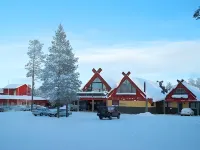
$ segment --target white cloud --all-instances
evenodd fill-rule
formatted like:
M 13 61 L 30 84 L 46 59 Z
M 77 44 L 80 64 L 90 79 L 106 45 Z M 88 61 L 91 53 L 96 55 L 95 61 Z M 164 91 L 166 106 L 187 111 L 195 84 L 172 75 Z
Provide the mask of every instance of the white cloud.
M 102 46 L 102 44 L 95 45 L 93 41 L 89 40 L 82 35 L 78 35 L 68 32 L 68 37 L 74 50 L 76 54 L 79 58 L 79 69 L 81 76 L 81 80 L 84 82 L 91 78 L 92 72 L 92 68 L 97 68 L 101 67 L 105 76 L 118 80 L 120 80 L 122 76 L 121 73 L 123 70 L 125 72 L 130 71 L 133 76 L 141 77 L 153 80 L 162 80 L 171 81 L 175 83 L 177 79 L 185 78 L 186 79 L 192 76 L 200 76 L 200 71 L 198 65 L 200 62 L 199 56 L 200 42 L 199 40 L 191 41 L 146 41 L 127 43 L 118 44 L 107 46 Z M 26 72 L 24 66 L 28 60 L 27 52 L 28 44 L 28 40 L 36 38 L 34 37 L 21 37 L 19 41 L 18 40 L 14 41 L 5 42 L 1 43 L 0 48 L 1 53 L 0 60 L 0 67 L 1 71 L 0 78 L 0 87 L 4 87 L 8 82 L 8 79 L 12 83 L 30 83 L 30 79 L 25 78 Z M 44 44 L 44 51 L 48 53 L 48 48 L 52 39 L 52 36 L 37 37 Z M 94 35 L 100 31 L 97 30 L 92 30 L 88 33 Z
M 196 41 L 180 41 L 176 42 L 166 41 L 156 41 L 140 42 L 132 44 L 113 46 L 101 48 L 90 48 L 83 51 L 79 51 L 78 55 L 80 60 L 79 65 L 80 63 L 80 68 L 84 68 L 88 66 L 97 66 L 102 67 L 105 72 L 108 72 L 107 75 L 119 74 L 123 71 L 131 71 L 134 76 L 139 76 L 154 80 L 159 79 L 174 80 L 176 83 L 176 79 L 181 78 L 187 78 L 191 74 L 200 74 L 200 70 L 198 69 L 198 65 L 200 62 L 199 56 L 200 58 L 200 41 L 198 40 Z M 81 69 L 82 72 L 85 69 Z

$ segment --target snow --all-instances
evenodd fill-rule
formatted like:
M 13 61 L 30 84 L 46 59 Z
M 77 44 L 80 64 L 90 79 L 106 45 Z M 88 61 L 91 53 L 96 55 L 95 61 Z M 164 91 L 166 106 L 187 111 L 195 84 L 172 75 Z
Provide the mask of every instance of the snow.
M 188 94 L 174 95 L 176 94 L 172 95 L 172 98 L 188 98 Z
M 185 117 L 168 115 L 154 115 L 154 117 L 148 116 L 144 117 L 140 115 L 128 115 L 122 114 L 120 119 L 106 120 L 99 120 L 96 115 L 96 113 L 78 113 L 73 112 L 71 116 L 67 118 L 43 117 L 38 116 L 38 117 L 33 116 L 30 112 L 6 112 L 4 113 L 0 113 L 1 127 L 1 149 L 6 150 L 77 150 L 148 150 L 198 150 L 199 148 L 200 121 L 200 117 Z
M 8 85 L 3 88 L 5 89 L 15 89 L 23 85 L 24 84 L 8 84 Z
M 185 81 L 182 82 L 185 87 L 189 89 L 187 90 L 190 90 L 196 97 L 196 99 L 200 101 L 200 89 L 189 84 Z
M 155 82 L 140 78 L 134 78 L 136 77 L 132 78 L 131 78 L 133 82 L 137 85 L 140 90 L 144 92 L 144 82 L 146 82 L 146 98 L 152 98 L 153 100 L 153 102 L 164 100 L 166 96 L 166 94 L 161 93 L 162 90 L 156 82 L 155 84 Z
M 23 100 L 31 100 L 31 96 L 27 96 L 25 95 L 21 96 L 15 95 L 0 95 L 0 99 L 2 100 L 3 98 L 4 100 L 8 99 L 12 100 L 10 99 L 15 100 L 20 100 L 18 99 Z M 34 96 L 33 99 L 34 100 L 47 100 L 41 97 L 38 97 Z
M 3 94 L 3 90 L 4 89 L 0 88 L 0 93 Z
M 116 95 L 136 95 L 136 93 L 116 93 Z
M 138 114 L 136 115 L 140 116 L 154 116 L 156 115 L 149 113 L 151 112 L 147 112 Z

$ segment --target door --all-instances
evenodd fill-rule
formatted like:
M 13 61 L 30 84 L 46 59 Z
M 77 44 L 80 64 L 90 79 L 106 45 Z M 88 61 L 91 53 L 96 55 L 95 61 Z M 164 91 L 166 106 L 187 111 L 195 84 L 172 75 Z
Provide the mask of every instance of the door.
M 183 107 L 182 103 L 178 103 L 178 108 L 179 112 L 177 113 L 180 113 Z

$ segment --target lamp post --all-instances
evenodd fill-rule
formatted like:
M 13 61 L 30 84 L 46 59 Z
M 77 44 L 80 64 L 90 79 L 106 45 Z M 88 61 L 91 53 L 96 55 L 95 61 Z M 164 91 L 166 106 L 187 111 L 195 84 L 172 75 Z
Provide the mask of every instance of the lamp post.
M 146 103 L 145 110 L 145 112 L 148 112 L 148 101 L 146 89 L 146 82 L 144 82 L 144 90 Z
M 57 113 L 57 118 L 59 118 L 59 108 L 60 104 L 58 96 L 59 96 L 58 89 L 58 87 L 55 87 L 56 93 L 56 99 Z

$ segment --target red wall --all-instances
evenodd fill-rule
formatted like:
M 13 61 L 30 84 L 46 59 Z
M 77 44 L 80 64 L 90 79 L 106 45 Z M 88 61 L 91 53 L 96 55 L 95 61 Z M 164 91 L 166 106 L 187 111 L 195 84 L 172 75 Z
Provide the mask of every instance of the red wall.
M 7 90 L 9 89 L 4 89 L 4 95 L 14 95 L 15 90 L 16 91 L 16 95 L 31 95 L 31 88 L 27 85 L 25 84 L 21 86 L 16 89 L 11 89 Z
M 176 88 L 171 91 L 166 97 L 166 101 L 173 101 L 186 100 L 186 101 L 191 100 L 196 100 L 196 99 L 190 91 L 181 83 L 179 83 Z M 184 88 L 186 91 L 188 95 L 188 98 L 172 98 L 172 96 L 177 88 Z
M 125 75 L 120 82 L 120 83 L 117 88 L 115 88 L 113 92 L 110 94 L 108 99 L 111 100 L 109 99 L 116 100 L 124 100 L 122 99 L 129 100 L 143 100 L 146 98 L 140 93 L 144 92 L 140 90 L 134 82 L 135 81 L 133 81 L 126 75 Z M 116 95 L 117 91 L 117 90 L 120 86 L 125 80 L 128 80 L 131 84 L 132 86 L 136 88 L 136 95 Z
M 9 89 L 4 89 L 3 91 L 4 95 L 14 95 L 14 93 L 15 89 L 11 89 L 7 90 Z
M 28 87 L 25 83 L 25 85 L 21 86 L 17 89 L 17 95 L 31 95 L 31 91 L 30 93 L 31 89 L 32 88 Z

